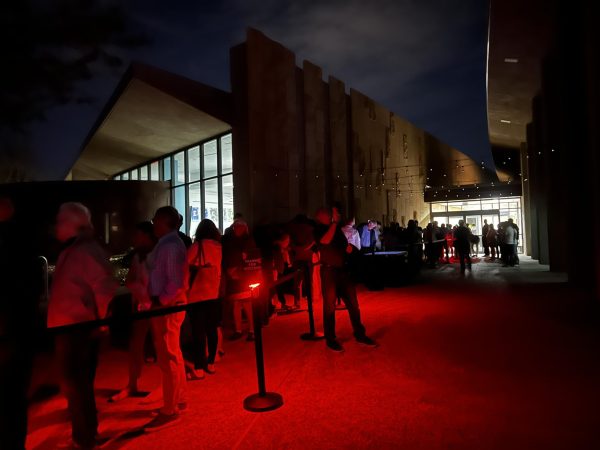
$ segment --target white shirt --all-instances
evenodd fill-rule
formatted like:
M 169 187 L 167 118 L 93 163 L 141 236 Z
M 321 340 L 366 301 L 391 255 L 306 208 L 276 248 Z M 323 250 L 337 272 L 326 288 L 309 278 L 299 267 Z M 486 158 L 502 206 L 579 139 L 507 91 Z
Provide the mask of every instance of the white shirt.
M 352 225 L 348 224 L 341 228 L 348 241 L 348 243 L 360 250 L 361 248 L 361 241 L 360 236 L 357 229 L 352 226 Z
M 505 230 L 505 243 L 508 245 L 514 245 L 515 243 L 515 232 L 514 228 L 510 225 L 508 225 Z

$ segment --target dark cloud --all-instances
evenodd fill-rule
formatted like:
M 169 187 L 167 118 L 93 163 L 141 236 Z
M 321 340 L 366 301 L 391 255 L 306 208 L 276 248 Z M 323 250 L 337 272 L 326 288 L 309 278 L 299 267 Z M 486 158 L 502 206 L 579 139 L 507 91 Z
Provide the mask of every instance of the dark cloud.
M 479 0 L 399 0 L 357 1 L 225 0 L 220 2 L 129 0 L 126 4 L 134 22 L 152 37 L 152 45 L 122 56 L 127 60 L 140 60 L 223 89 L 229 90 L 229 47 L 244 40 L 246 26 L 258 28 L 296 53 L 299 65 L 304 58 L 321 66 L 326 74 L 334 75 L 417 125 L 476 158 L 492 164 L 487 131 L 485 76 L 487 24 L 487 4 Z M 32 142 L 44 167 L 41 174 L 43 178 L 59 178 L 76 158 L 79 146 L 117 83 L 118 78 L 105 72 L 89 85 L 98 100 L 90 105 L 73 105 L 57 108 L 45 123 L 35 126 Z

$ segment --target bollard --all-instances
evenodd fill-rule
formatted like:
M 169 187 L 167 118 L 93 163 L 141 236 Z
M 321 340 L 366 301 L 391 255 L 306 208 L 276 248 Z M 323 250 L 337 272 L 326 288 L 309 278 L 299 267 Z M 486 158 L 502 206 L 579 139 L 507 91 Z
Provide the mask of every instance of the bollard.
M 263 301 L 263 297 L 260 292 L 260 283 L 254 283 L 249 286 L 252 294 L 254 322 L 255 350 L 257 372 L 258 384 L 258 393 L 249 396 L 245 398 L 243 403 L 246 410 L 253 412 L 264 412 L 277 409 L 283 405 L 283 399 L 281 395 L 274 392 L 267 392 L 266 387 L 264 364 L 264 357 L 262 337 L 262 324 L 266 306 Z

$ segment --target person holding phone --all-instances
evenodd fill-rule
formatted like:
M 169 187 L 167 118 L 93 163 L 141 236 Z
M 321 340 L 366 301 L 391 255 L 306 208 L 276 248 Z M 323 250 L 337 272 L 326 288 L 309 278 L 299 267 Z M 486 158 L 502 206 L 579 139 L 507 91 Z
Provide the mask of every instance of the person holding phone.
M 323 322 L 327 348 L 341 353 L 344 349 L 337 339 L 335 329 L 336 300 L 339 295 L 346 305 L 354 332 L 355 339 L 358 343 L 375 347 L 377 343 L 366 335 L 365 328 L 362 324 L 355 285 L 352 281 L 346 263 L 346 256 L 352 252 L 352 247 L 348 242 L 339 224 L 341 216 L 338 209 L 334 207 L 330 210 L 321 207 L 315 214 L 316 225 L 314 230 L 315 236 L 315 249 L 320 253 L 321 271 L 321 281 L 323 301 Z

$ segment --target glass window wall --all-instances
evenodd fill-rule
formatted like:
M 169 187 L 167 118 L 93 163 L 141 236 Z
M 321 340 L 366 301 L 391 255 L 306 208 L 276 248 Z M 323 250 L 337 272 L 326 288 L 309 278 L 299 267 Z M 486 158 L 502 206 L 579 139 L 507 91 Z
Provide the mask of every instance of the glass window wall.
M 192 236 L 200 221 L 205 218 L 212 220 L 222 231 L 231 225 L 234 215 L 234 206 L 232 139 L 232 133 L 228 133 L 179 151 L 169 156 L 115 176 L 114 179 L 139 179 L 171 182 L 171 204 L 184 216 L 184 226 L 181 230 Z

